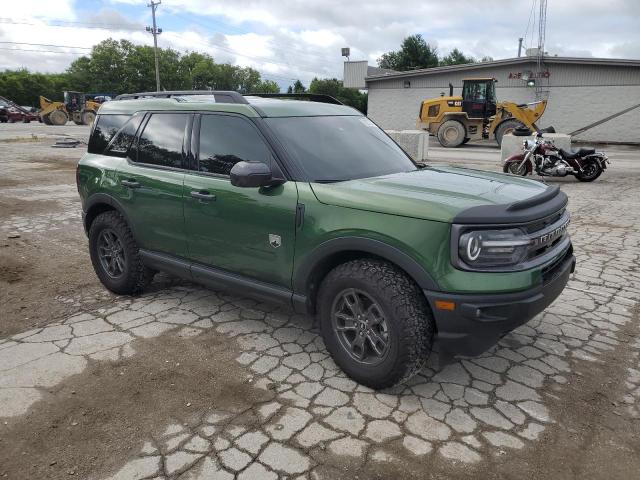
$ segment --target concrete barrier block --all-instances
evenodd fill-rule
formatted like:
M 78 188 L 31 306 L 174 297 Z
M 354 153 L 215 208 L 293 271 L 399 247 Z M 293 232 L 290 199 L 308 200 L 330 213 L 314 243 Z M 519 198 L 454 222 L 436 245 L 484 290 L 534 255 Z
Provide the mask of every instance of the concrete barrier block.
M 396 141 L 407 154 L 415 161 L 425 161 L 427 157 L 429 138 L 428 132 L 421 130 L 385 130 L 388 135 Z
M 529 139 L 534 139 L 534 136 L 515 136 L 509 133 L 509 134 L 504 135 L 501 146 L 501 160 L 503 163 L 505 159 L 514 154 L 518 154 L 523 152 L 523 141 Z M 543 133 L 543 139 L 552 140 L 557 148 L 561 148 L 567 150 L 571 150 L 571 138 L 568 134 L 552 133 Z

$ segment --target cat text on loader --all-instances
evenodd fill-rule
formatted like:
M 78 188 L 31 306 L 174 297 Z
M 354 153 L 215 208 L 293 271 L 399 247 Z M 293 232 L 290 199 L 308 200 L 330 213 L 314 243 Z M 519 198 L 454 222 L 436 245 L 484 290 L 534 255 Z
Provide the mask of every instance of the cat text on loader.
M 64 91 L 64 102 L 52 101 L 40 95 L 40 116 L 43 122 L 48 125 L 64 125 L 70 120 L 79 125 L 91 125 L 95 118 L 100 103 L 85 99 L 85 94 L 80 92 Z
M 462 96 L 453 96 L 453 86 L 449 84 L 450 91 L 448 96 L 425 100 L 421 104 L 417 127 L 428 131 L 437 137 L 443 147 L 457 147 L 471 140 L 495 137 L 499 146 L 505 134 L 523 126 L 535 131 L 538 127 L 534 124 L 543 115 L 547 104 L 546 100 L 531 103 L 521 104 L 510 102 L 497 102 L 495 86 L 496 80 L 492 78 L 472 78 L 463 80 Z

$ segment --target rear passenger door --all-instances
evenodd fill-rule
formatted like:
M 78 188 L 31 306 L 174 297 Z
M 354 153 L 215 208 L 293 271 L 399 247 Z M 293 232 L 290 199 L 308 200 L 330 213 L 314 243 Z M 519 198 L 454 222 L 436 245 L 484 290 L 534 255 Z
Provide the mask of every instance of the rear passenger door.
M 183 257 L 187 257 L 187 246 L 185 237 L 182 196 L 186 162 L 185 144 L 193 115 L 186 113 L 149 113 L 145 118 L 140 128 L 140 132 L 127 152 L 126 158 L 117 172 L 116 187 L 119 194 L 118 199 L 128 216 L 138 243 L 141 248 Z
M 192 169 L 186 174 L 184 190 L 185 222 L 191 259 L 196 262 L 290 289 L 295 237 L 295 218 L 297 202 L 297 188 L 295 182 L 289 181 L 279 186 L 267 188 L 242 188 L 231 186 L 229 172 L 238 161 L 260 161 L 268 164 L 276 176 L 283 175 L 267 142 L 256 126 L 245 117 L 229 114 L 201 114 L 195 120 L 192 147 L 195 154 Z

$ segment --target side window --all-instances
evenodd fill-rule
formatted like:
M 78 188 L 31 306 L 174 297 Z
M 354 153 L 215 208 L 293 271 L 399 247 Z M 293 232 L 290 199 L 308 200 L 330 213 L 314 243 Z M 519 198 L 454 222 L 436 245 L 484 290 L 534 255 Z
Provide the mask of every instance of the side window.
M 95 125 L 88 144 L 88 153 L 93 153 L 102 154 L 112 138 L 129 119 L 131 115 L 116 115 L 100 114 L 95 121 Z
M 138 140 L 136 161 L 140 163 L 177 168 L 183 168 L 182 159 L 183 141 L 188 114 L 153 114 L 147 123 L 143 131 Z
M 271 165 L 272 159 L 270 151 L 254 126 L 249 122 L 241 118 L 228 115 L 202 115 L 201 120 L 199 154 L 199 171 L 223 175 L 229 175 L 232 167 L 240 161 L 258 161 Z
M 141 122 L 144 117 L 142 112 L 131 117 L 128 122 L 124 125 L 111 141 L 104 154 L 110 156 L 125 157 L 130 147 Z

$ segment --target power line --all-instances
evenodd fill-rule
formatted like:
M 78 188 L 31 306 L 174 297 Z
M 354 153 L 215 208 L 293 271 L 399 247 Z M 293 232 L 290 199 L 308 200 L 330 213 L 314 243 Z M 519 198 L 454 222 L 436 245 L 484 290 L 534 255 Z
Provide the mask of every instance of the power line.
M 0 24 L 26 25 L 39 26 L 45 25 L 51 27 L 71 28 L 79 26 L 83 28 L 92 29 L 115 30 L 122 30 L 133 31 L 142 30 L 142 26 L 138 27 L 126 26 L 119 24 L 106 24 L 96 23 L 74 22 L 66 22 L 55 20 L 58 23 L 67 23 L 67 25 L 60 25 L 52 23 L 43 22 L 37 23 L 24 21 L 20 21 L 9 18 L 0 18 Z
M 5 41 L 0 41 L 0 44 L 12 44 L 19 45 L 38 46 L 53 47 L 62 48 L 66 48 L 81 49 L 90 50 L 93 48 L 91 47 L 83 47 L 77 46 L 59 45 L 47 44 L 35 43 L 19 42 Z
M 85 53 L 77 52 L 66 52 L 50 50 L 34 49 L 9 48 L 7 47 L 0 47 L 0 50 L 12 51 L 27 52 L 38 52 L 59 54 L 72 55 L 78 55 L 82 56 L 86 54 Z

